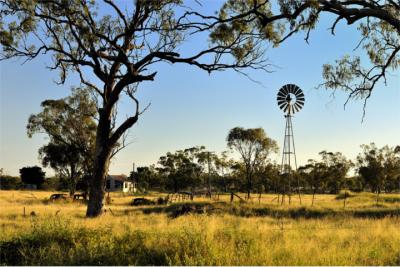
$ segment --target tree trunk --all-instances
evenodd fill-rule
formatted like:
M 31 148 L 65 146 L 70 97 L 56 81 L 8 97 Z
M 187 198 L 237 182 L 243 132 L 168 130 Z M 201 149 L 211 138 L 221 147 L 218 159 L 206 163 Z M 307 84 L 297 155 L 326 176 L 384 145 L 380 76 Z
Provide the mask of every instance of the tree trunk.
M 109 164 L 112 148 L 114 144 L 109 144 L 109 138 L 111 130 L 111 117 L 109 113 L 108 115 L 104 112 L 100 112 L 99 124 L 98 124 L 96 136 L 96 145 L 94 163 L 94 172 L 90 182 L 89 194 L 89 198 L 86 216 L 89 217 L 96 217 L 102 214 L 102 209 L 104 205 L 105 189 L 105 183 L 108 172 Z
M 252 187 L 251 175 L 249 172 L 247 175 L 247 199 L 250 200 L 250 196 Z
M 71 166 L 71 170 L 70 174 L 71 172 L 70 178 L 69 189 L 70 197 L 73 197 L 75 193 L 76 189 L 77 179 L 77 175 L 75 171 L 75 166 Z
M 297 177 L 297 188 L 300 204 L 301 206 L 302 202 L 300 190 L 300 184 L 299 177 Z
M 379 199 L 380 189 L 379 185 L 377 189 L 376 201 L 376 205 L 378 205 Z
M 71 180 L 69 186 L 69 191 L 70 197 L 73 197 L 75 194 L 76 188 L 76 184 L 75 179 L 77 178 L 71 178 Z
M 101 215 L 104 204 L 105 190 L 105 183 L 108 172 L 109 162 L 111 152 L 105 151 L 96 156 L 94 167 L 94 174 L 91 180 L 89 192 L 89 198 L 87 212 L 86 217 L 95 217 Z
M 312 203 L 311 207 L 312 205 L 313 207 L 315 197 L 316 189 L 315 187 L 313 190 Z

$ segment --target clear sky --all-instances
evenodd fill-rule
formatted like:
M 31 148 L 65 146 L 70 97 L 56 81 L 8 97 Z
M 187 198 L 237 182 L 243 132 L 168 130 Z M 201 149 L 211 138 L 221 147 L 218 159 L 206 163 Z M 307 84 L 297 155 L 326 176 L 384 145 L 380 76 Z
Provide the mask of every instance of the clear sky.
M 156 163 L 159 157 L 167 152 L 204 144 L 209 150 L 219 152 L 227 150 L 225 138 L 230 129 L 237 126 L 247 127 L 263 127 L 268 135 L 277 141 L 281 149 L 284 135 L 284 118 L 276 103 L 276 94 L 280 87 L 287 83 L 295 83 L 303 89 L 306 99 L 304 109 L 295 115 L 293 123 L 298 163 L 303 165 L 309 158 L 318 158 L 318 152 L 323 150 L 343 152 L 348 158 L 353 159 L 360 151 L 359 145 L 374 141 L 379 146 L 388 145 L 392 146 L 400 144 L 400 74 L 392 72 L 388 79 L 387 87 L 379 83 L 367 104 L 366 115 L 362 123 L 362 101 L 353 101 L 343 108 L 347 95 L 338 91 L 333 99 L 330 91 L 314 89 L 322 80 L 322 64 L 331 63 L 345 54 L 351 54 L 359 39 L 359 35 L 354 26 L 349 27 L 342 22 L 337 27 L 336 36 L 332 36 L 328 30 L 334 18 L 325 16 L 310 37 L 310 44 L 305 43 L 303 34 L 298 34 L 277 48 L 268 48 L 267 55 L 271 63 L 278 66 L 273 73 L 255 72 L 248 72 L 252 78 L 263 83 L 260 85 L 233 71 L 218 72 L 210 75 L 195 68 L 182 65 L 160 65 L 155 81 L 144 84 L 140 89 L 139 96 L 143 107 L 151 101 L 151 106 L 131 130 L 129 139 L 132 143 L 114 158 L 110 167 L 110 174 L 129 174 L 133 162 L 138 166 Z M 48 141 L 44 135 L 37 135 L 29 139 L 26 133 L 26 126 L 29 115 L 40 112 L 40 104 L 43 100 L 60 98 L 69 95 L 71 86 L 78 86 L 77 77 L 71 77 L 64 86 L 59 86 L 52 82 L 58 78 L 58 72 L 51 72 L 45 68 L 48 56 L 23 64 L 15 60 L 0 63 L 0 168 L 4 168 L 5 172 L 12 175 L 18 175 L 19 169 L 25 166 L 40 165 L 37 149 Z M 126 117 L 134 108 L 128 100 L 123 100 L 119 107 L 120 117 Z M 199 41 L 193 41 L 185 46 L 182 52 L 186 53 L 199 48 Z M 210 12 L 220 5 L 219 1 L 206 1 L 203 7 Z M 276 154 L 273 159 L 279 161 L 281 154 Z M 52 174 L 52 170 L 46 170 L 48 174 Z

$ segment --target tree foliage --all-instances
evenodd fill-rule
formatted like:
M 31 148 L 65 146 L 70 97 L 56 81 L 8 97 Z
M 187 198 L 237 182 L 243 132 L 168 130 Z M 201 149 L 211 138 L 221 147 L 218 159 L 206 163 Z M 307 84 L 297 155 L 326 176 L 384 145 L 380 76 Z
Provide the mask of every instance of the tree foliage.
M 362 145 L 361 147 L 363 151 L 357 156 L 357 162 L 358 172 L 365 185 L 369 187 L 372 192 L 377 192 L 377 198 L 383 190 L 390 192 L 396 189 L 400 189 L 400 153 L 394 148 L 386 146 L 379 148 L 373 143 L 366 145 Z
M 179 150 L 174 153 L 168 152 L 165 156 L 161 156 L 159 160 L 160 167 L 159 170 L 164 176 L 166 180 L 166 188 L 175 192 L 185 189 L 190 189 L 194 190 L 194 188 L 204 184 L 203 176 L 204 168 L 203 154 L 202 154 L 205 150 L 205 146 L 199 146 L 181 150 Z
M 255 128 L 245 129 L 241 127 L 236 127 L 231 129 L 227 137 L 227 144 L 229 148 L 237 151 L 240 155 L 244 165 L 246 176 L 247 182 L 247 186 L 248 198 L 250 198 L 250 194 L 253 186 L 253 176 L 257 168 L 266 162 L 270 153 L 277 152 L 278 148 L 276 141 L 268 137 L 265 132 L 262 128 Z
M 346 178 L 349 171 L 352 166 L 352 162 L 346 159 L 342 153 L 338 152 L 333 153 L 333 152 L 322 151 L 318 154 L 322 157 L 322 163 L 324 164 L 326 175 L 326 187 L 330 193 L 338 194 L 340 190 L 345 184 Z
M 33 184 L 37 186 L 38 188 L 44 183 L 45 179 L 45 172 L 43 172 L 41 168 L 37 166 L 32 166 L 34 167 L 24 167 L 19 170 L 21 179 L 22 182 L 26 184 Z
M 73 91 L 72 96 L 57 100 L 47 100 L 41 103 L 43 110 L 38 114 L 30 116 L 27 127 L 28 136 L 38 133 L 45 133 L 49 138 L 49 143 L 43 146 L 39 150 L 39 155 L 44 166 L 53 168 L 62 179 L 66 179 L 71 195 L 75 192 L 76 186 L 79 180 L 93 173 L 93 164 L 96 124 L 94 117 L 96 114 L 96 105 L 90 98 L 88 91 L 80 89 Z
M 386 192 L 400 191 L 400 147 L 392 148 L 388 147 L 378 148 L 374 145 L 362 145 L 363 150 L 358 157 L 355 164 L 339 152 L 320 151 L 318 159 L 311 159 L 304 165 L 299 167 L 293 174 L 299 181 L 299 187 L 303 193 L 309 193 L 313 194 L 312 204 L 314 204 L 316 194 L 339 194 L 341 190 L 364 191 L 376 192 L 376 186 L 379 182 L 382 190 Z M 246 167 L 242 158 L 236 159 L 230 157 L 226 151 L 219 154 L 210 152 L 203 146 L 197 146 L 189 148 L 166 153 L 166 155 L 160 157 L 158 164 L 138 168 L 131 176 L 139 184 L 142 189 L 175 192 L 184 190 L 191 191 L 204 191 L 210 183 L 213 192 L 248 192 L 248 180 Z M 287 177 L 280 173 L 281 166 L 272 161 L 264 160 L 255 168 L 251 178 L 251 191 L 261 193 L 265 192 L 281 194 L 287 186 Z M 359 175 L 354 176 L 350 175 L 354 169 Z

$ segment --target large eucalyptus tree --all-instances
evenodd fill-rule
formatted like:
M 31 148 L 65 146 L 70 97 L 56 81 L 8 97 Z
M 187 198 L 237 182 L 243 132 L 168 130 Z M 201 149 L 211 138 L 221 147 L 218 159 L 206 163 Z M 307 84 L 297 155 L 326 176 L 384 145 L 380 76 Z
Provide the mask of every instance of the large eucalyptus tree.
M 105 181 L 112 153 L 119 140 L 129 128 L 135 124 L 145 109 L 140 107 L 136 92 L 139 84 L 156 79 L 157 71 L 162 62 L 188 64 L 210 73 L 217 70 L 232 69 L 240 71 L 246 68 L 263 69 L 267 66 L 263 56 L 263 51 L 254 26 L 245 19 L 236 19 L 232 25 L 221 24 L 218 17 L 200 14 L 201 5 L 195 1 L 191 7 L 178 0 L 163 0 L 153 1 L 143 0 L 115 2 L 111 0 L 98 1 L 88 0 L 0 0 L 0 40 L 2 47 L 1 59 L 22 58 L 26 60 L 32 60 L 43 54 L 51 55 L 52 61 L 48 68 L 60 71 L 60 84 L 64 83 L 69 74 L 74 73 L 80 78 L 80 82 L 98 95 L 98 117 L 94 161 L 94 173 L 91 180 L 87 216 L 92 217 L 100 215 L 102 211 L 105 189 Z M 124 96 L 129 97 L 133 102 L 135 111 L 118 125 L 112 124 L 118 101 Z M 180 53 L 182 46 L 195 39 L 197 43 L 188 53 Z

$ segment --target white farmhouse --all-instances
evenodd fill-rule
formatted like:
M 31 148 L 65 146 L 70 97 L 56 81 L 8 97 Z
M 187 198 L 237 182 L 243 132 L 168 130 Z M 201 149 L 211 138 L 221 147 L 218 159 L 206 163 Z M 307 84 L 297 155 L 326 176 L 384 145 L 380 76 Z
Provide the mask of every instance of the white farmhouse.
M 128 180 L 126 175 L 120 174 L 122 175 L 108 175 L 106 181 L 106 190 L 110 192 L 121 191 L 126 193 L 130 192 L 134 192 L 133 193 L 137 191 L 136 183 Z

